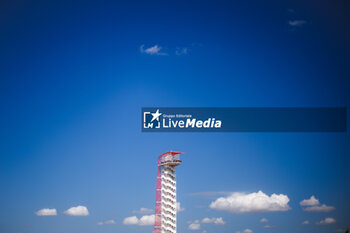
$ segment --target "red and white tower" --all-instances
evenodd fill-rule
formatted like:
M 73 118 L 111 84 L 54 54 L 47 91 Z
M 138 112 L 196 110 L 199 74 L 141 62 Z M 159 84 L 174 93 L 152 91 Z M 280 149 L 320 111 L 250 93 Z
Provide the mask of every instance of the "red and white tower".
M 177 206 L 176 199 L 176 174 L 175 176 L 176 167 L 182 163 L 180 159 L 180 154 L 184 154 L 181 152 L 166 152 L 158 157 L 157 172 L 156 198 L 155 213 L 155 218 L 154 233 L 176 233 L 176 210 Z

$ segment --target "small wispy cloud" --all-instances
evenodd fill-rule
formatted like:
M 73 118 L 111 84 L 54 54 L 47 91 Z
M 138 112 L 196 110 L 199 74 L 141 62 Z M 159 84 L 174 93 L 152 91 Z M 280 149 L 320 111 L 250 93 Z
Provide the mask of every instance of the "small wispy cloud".
M 329 212 L 335 210 L 335 207 L 331 206 L 328 206 L 324 204 L 322 205 L 316 206 L 312 206 L 304 208 L 303 207 L 303 211 L 310 212 Z
M 212 223 L 216 225 L 223 225 L 227 223 L 221 218 L 223 217 L 215 218 L 210 218 L 206 217 L 201 220 L 188 221 L 187 223 L 189 224 L 188 229 L 191 230 L 200 230 L 201 228 L 201 223 L 207 224 L 211 224 Z
M 140 51 L 141 53 L 145 53 L 151 55 L 162 55 L 160 56 L 169 55 L 161 50 L 164 49 L 161 46 L 155 45 L 151 47 L 147 48 L 145 48 L 145 45 L 141 45 L 140 47 Z
M 305 20 L 289 20 L 288 23 L 291 27 L 299 27 L 304 25 L 308 22 Z
M 320 220 L 322 221 L 315 223 L 317 224 L 324 225 L 329 224 L 333 224 L 337 221 L 333 218 L 328 217 L 323 220 Z
M 276 227 L 271 225 L 266 225 L 262 228 L 269 229 Z
M 267 223 L 268 221 L 268 219 L 267 218 L 264 218 L 260 219 L 260 222 L 263 223 Z
M 141 207 L 139 210 L 132 211 L 133 213 L 138 214 L 148 214 L 153 212 L 153 210 L 151 209 Z
M 188 55 L 188 54 L 197 48 L 199 48 L 203 46 L 201 43 L 191 43 L 193 44 L 188 44 L 188 45 L 169 48 L 165 46 L 165 48 L 157 44 L 154 45 L 150 47 L 146 47 L 143 43 L 140 47 L 140 53 L 142 53 L 150 55 L 171 56 L 171 55 L 182 56 Z
M 201 222 L 204 223 L 214 223 L 216 225 L 223 225 L 227 223 L 223 220 L 223 218 L 222 217 L 216 218 L 211 218 L 205 217 L 207 218 L 203 218 Z
M 250 229 L 246 229 L 242 231 L 236 231 L 236 233 L 253 233 L 253 230 Z
M 303 225 L 307 225 L 311 223 L 307 220 L 306 220 L 302 222 Z
M 56 216 L 57 214 L 57 210 L 55 209 L 43 208 L 45 209 L 41 209 L 35 212 L 36 215 L 39 216 Z
M 189 224 L 188 229 L 191 230 L 200 230 L 201 227 L 200 222 L 199 220 L 194 220 L 196 221 L 189 221 L 188 224 Z
M 328 206 L 324 204 L 321 204 L 319 200 L 313 195 L 308 199 L 302 200 L 300 203 L 301 206 L 309 206 L 304 208 L 303 207 L 303 211 L 310 212 L 329 212 L 335 210 L 335 207 L 332 206 Z
M 107 221 L 97 222 L 97 225 L 102 225 L 115 224 L 115 221 L 113 220 L 105 220 Z
M 123 220 L 123 224 L 126 225 L 131 225 L 148 226 L 153 225 L 155 221 L 155 216 L 154 214 L 152 215 L 145 215 L 140 218 L 138 218 L 135 216 L 128 217 Z
M 188 48 L 186 47 L 182 48 L 176 48 L 175 54 L 178 56 L 185 55 L 189 54 L 188 53 Z

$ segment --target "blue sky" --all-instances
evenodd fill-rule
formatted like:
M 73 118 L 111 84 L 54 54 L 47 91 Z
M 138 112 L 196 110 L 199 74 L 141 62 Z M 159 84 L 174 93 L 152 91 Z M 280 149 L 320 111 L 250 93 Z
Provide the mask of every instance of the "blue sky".
M 14 233 L 35 233 L 152 232 L 153 226 L 125 225 L 122 221 L 127 217 L 145 215 L 134 212 L 142 208 L 153 209 L 155 200 L 156 164 L 158 155 L 170 150 L 185 152 L 183 163 L 177 170 L 178 188 L 178 199 L 185 211 L 178 212 L 178 232 L 242 232 L 246 229 L 256 232 L 332 232 L 349 227 L 350 194 L 348 165 L 350 161 L 349 133 L 141 133 L 140 115 L 141 107 L 149 106 L 172 107 L 349 107 L 349 5 L 344 1 L 285 1 L 281 2 L 271 1 L 109 1 L 104 3 L 97 1 L 13 1 L 1 3 L 0 12 L 0 78 L 0 138 L 0 224 L 1 232 Z M 237 192 L 245 199 L 249 194 L 254 195 L 260 190 L 270 198 L 272 194 L 289 196 L 288 210 L 271 212 L 268 207 L 259 213 L 231 213 L 233 209 L 220 210 L 209 206 L 219 198 L 231 198 L 230 193 Z M 308 207 L 335 207 L 329 212 L 306 212 L 300 202 L 313 196 L 321 202 Z M 68 209 L 82 205 L 88 209 L 89 216 L 70 216 Z M 45 208 L 56 209 L 57 216 L 37 216 L 35 212 Z M 201 223 L 206 218 L 222 218 L 225 224 Z M 336 222 L 329 224 L 314 224 L 331 217 Z M 191 223 L 200 224 L 200 230 L 191 231 L 189 227 Z M 96 224 L 113 219 L 115 224 Z M 267 223 L 260 223 L 261 218 L 269 219 Z M 300 224 L 307 219 L 311 224 Z M 265 225 L 274 226 L 268 230 Z

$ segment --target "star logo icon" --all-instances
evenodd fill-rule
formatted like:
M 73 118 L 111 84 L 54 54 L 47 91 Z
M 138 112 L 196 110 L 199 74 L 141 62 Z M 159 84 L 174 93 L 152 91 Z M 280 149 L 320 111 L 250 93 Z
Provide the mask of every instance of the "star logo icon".
M 153 122 L 155 120 L 159 121 L 159 116 L 163 115 L 161 114 L 163 113 L 159 113 L 159 109 L 156 109 L 158 110 L 154 113 L 151 113 L 152 117 L 153 115 L 151 122 Z

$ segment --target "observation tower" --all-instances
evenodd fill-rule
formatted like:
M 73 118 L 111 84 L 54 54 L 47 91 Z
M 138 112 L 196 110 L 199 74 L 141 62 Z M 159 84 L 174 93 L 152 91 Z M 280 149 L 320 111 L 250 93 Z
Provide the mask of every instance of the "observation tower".
M 157 170 L 156 198 L 155 212 L 155 216 L 154 233 L 176 233 L 176 210 L 177 206 L 176 201 L 176 174 L 175 176 L 176 167 L 182 163 L 180 159 L 180 154 L 184 154 L 181 152 L 166 152 L 158 157 Z

